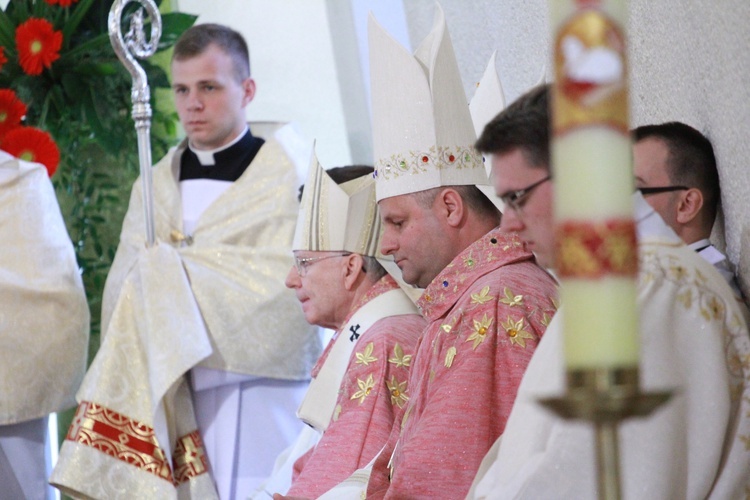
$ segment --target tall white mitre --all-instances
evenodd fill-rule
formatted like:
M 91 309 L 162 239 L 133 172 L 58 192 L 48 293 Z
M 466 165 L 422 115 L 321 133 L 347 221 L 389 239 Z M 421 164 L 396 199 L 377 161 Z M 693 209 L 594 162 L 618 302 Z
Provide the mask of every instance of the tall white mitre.
M 313 152 L 312 159 L 300 206 L 292 249 L 311 251 L 345 251 L 378 258 L 378 250 L 381 231 L 381 224 L 375 200 L 375 182 L 370 174 L 338 185 L 322 167 Z
M 481 155 L 472 147 L 476 139 L 454 52 L 441 7 L 437 4 L 434 27 L 413 55 L 409 53 L 379 25 L 371 13 L 368 21 L 375 166 L 376 194 L 378 201 L 390 197 L 451 185 L 489 185 Z
M 469 104 L 470 115 L 477 138 L 481 135 L 486 125 L 505 108 L 505 98 L 500 79 L 497 72 L 496 63 L 496 50 L 491 56 L 484 73 Z M 495 194 L 493 186 L 477 186 L 502 212 L 505 208 L 501 199 Z M 489 155 L 484 161 L 487 176 L 491 179 L 491 163 Z
M 482 78 L 478 84 L 473 97 L 469 104 L 470 114 L 476 135 L 479 137 L 487 124 L 505 108 L 506 103 L 503 88 L 496 67 L 496 58 L 497 50 L 491 56 Z

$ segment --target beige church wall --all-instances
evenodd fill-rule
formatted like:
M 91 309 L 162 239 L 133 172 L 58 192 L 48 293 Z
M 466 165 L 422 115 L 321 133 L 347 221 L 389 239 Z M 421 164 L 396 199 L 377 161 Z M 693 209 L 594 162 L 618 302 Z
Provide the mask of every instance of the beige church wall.
M 198 23 L 216 22 L 231 26 L 245 36 L 250 49 L 252 75 L 257 85 L 256 96 L 247 109 L 248 120 L 293 122 L 300 140 L 311 146 L 313 140 L 317 140 L 316 149 L 319 159 L 324 166 L 329 167 L 346 164 L 352 161 L 352 146 L 348 130 L 357 131 L 357 126 L 347 123 L 337 71 L 337 57 L 346 57 L 335 54 L 331 33 L 335 31 L 339 42 L 345 46 L 357 45 L 352 32 L 347 33 L 330 25 L 328 9 L 325 0 L 176 0 L 177 10 L 198 15 Z M 361 112 L 366 115 L 365 99 L 361 84 L 349 91 L 349 96 L 359 88 Z M 356 113 L 356 99 L 349 99 L 346 112 Z
M 750 157 L 750 57 L 750 3 L 745 0 L 723 0 L 719 2 L 706 2 L 698 0 L 660 1 L 637 0 L 631 4 L 632 109 L 634 125 L 677 119 L 690 124 L 705 133 L 714 144 L 721 180 L 727 255 L 735 265 L 739 264 L 741 286 L 748 297 L 750 290 L 750 211 L 747 206 L 750 195 L 750 170 L 747 164 Z
M 232 25 L 246 35 L 251 47 L 254 74 L 259 84 L 258 96 L 248 109 L 250 119 L 295 120 L 305 138 L 317 139 L 319 156 L 326 167 L 352 162 L 371 162 L 366 29 L 366 13 L 372 8 L 378 20 L 408 48 L 413 49 L 429 31 L 433 18 L 434 0 L 184 0 L 179 0 L 180 10 L 202 14 L 198 22 L 218 21 Z M 681 119 L 706 133 L 715 145 L 723 189 L 724 230 L 727 253 L 732 263 L 739 266 L 743 290 L 750 292 L 750 218 L 745 201 L 750 195 L 750 170 L 744 165 L 750 153 L 750 54 L 750 3 L 746 0 L 724 0 L 720 3 L 700 0 L 631 0 L 630 5 L 631 123 L 635 125 Z M 453 41 L 467 95 L 470 99 L 493 51 L 498 50 L 497 65 L 508 102 L 514 99 L 549 73 L 549 24 L 546 0 L 441 0 Z M 718 246 L 724 247 L 722 231 L 714 232 Z
M 408 43 L 407 29 L 401 0 L 172 0 L 178 10 L 198 15 L 198 23 L 216 22 L 229 25 L 244 35 L 250 48 L 252 73 L 258 88 L 255 98 L 246 110 L 250 121 L 281 121 L 294 123 L 299 139 L 310 146 L 314 140 L 319 161 L 326 168 L 354 163 L 372 164 L 372 148 L 368 90 L 369 86 L 369 68 L 363 62 L 367 55 L 366 32 L 367 15 L 371 9 L 396 37 Z M 307 163 L 301 167 L 300 175 L 304 177 Z
M 732 263 L 739 266 L 740 281 L 746 295 L 750 296 L 750 214 L 747 201 L 750 197 L 750 169 L 747 164 L 750 157 L 750 5 L 748 0 L 723 0 L 717 3 L 698 0 L 631 0 L 630 5 L 631 122 L 633 126 L 675 120 L 683 121 L 699 129 L 712 140 L 717 157 L 722 186 L 723 221 L 719 220 L 718 228 L 724 227 L 727 254 Z M 498 69 L 508 103 L 538 81 L 543 67 L 548 68 L 550 33 L 547 2 L 539 0 L 441 0 L 469 99 L 493 50 L 498 50 Z M 430 0 L 404 0 L 412 42 L 417 43 L 430 30 L 434 2 Z M 721 230 L 714 232 L 715 243 L 724 246 Z

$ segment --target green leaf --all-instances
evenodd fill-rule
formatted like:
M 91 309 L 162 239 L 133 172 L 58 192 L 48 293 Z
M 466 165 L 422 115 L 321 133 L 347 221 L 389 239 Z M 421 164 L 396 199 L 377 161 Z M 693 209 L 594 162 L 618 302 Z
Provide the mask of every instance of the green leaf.
M 73 48 L 61 54 L 57 64 L 78 64 L 81 58 L 88 52 L 103 48 L 110 47 L 111 50 L 109 35 L 105 33 L 97 36 L 87 41 L 77 45 Z
M 162 51 L 172 47 L 182 33 L 193 25 L 197 19 L 195 15 L 177 12 L 162 14 L 162 32 L 157 49 L 157 51 Z
M 75 73 L 94 76 L 109 76 L 118 74 L 119 65 L 115 63 L 105 62 L 99 63 L 95 63 L 83 63 L 76 65 L 73 69 Z
M 170 88 L 171 86 L 169 79 L 164 69 L 159 66 L 151 64 L 147 61 L 142 61 L 143 68 L 147 75 L 149 86 L 152 88 Z
M 81 0 L 76 6 L 72 14 L 67 21 L 63 29 L 63 36 L 66 41 L 71 38 L 71 34 L 75 32 L 82 19 L 83 19 L 91 6 L 95 0 Z
M 6 50 L 6 57 L 10 49 L 15 47 L 15 29 L 16 25 L 2 9 L 0 9 L 0 43 Z

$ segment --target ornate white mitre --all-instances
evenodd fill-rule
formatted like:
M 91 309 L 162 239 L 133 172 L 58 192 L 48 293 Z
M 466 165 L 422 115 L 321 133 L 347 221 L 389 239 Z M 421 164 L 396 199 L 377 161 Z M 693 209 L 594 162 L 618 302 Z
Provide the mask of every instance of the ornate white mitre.
M 346 251 L 368 256 L 379 257 L 378 249 L 381 230 L 381 224 L 375 201 L 375 181 L 369 174 L 341 184 L 336 184 L 322 167 L 313 154 L 301 202 L 292 249 L 311 251 Z
M 487 67 L 481 79 L 469 104 L 470 115 L 477 138 L 481 135 L 486 125 L 505 108 L 506 102 L 500 79 L 498 75 L 495 62 L 496 50 L 491 56 Z M 501 199 L 495 194 L 493 186 L 477 186 L 502 212 L 505 208 Z M 492 170 L 490 156 L 487 155 L 484 163 L 487 175 L 491 180 Z
M 456 60 L 442 9 L 437 5 L 435 20 L 431 31 L 413 55 L 409 53 L 379 25 L 371 13 L 368 21 L 375 166 L 376 192 L 377 200 L 443 186 L 460 185 L 485 185 L 489 183 L 481 157 L 473 146 L 476 138 Z

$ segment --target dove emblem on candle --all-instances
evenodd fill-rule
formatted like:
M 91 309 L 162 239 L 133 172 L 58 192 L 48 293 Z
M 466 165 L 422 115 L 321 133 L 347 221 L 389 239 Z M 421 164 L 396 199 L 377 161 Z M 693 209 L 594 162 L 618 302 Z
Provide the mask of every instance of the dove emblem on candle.
M 604 100 L 622 87 L 624 80 L 624 65 L 620 53 L 613 49 L 605 46 L 587 47 L 576 35 L 567 35 L 561 41 L 561 48 L 564 61 L 564 75 L 563 90 L 570 98 L 580 102 L 583 106 L 590 107 Z

